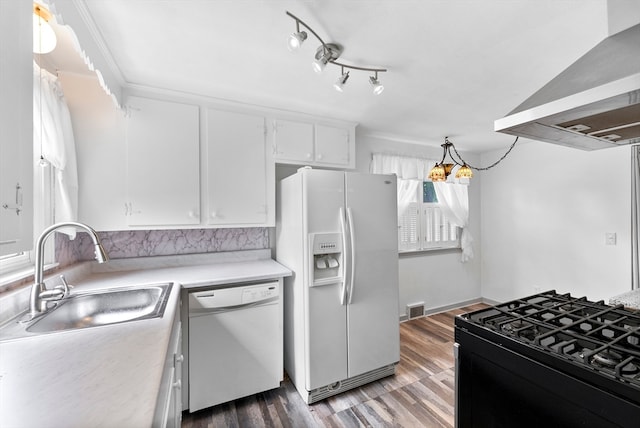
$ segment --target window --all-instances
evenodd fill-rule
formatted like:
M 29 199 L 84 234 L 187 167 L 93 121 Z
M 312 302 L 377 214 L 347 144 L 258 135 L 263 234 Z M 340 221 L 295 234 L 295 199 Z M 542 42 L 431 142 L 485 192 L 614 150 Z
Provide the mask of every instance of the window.
M 468 230 L 469 216 L 468 184 L 453 180 L 445 183 L 434 183 L 424 180 L 437 161 L 432 159 L 377 153 L 372 153 L 370 172 L 376 174 L 395 174 L 398 179 L 398 246 L 400 252 L 407 252 L 449 248 L 462 248 L 461 262 L 465 262 L 473 258 L 472 237 Z
M 443 213 L 432 182 L 428 181 L 420 182 L 415 180 L 415 197 L 399 215 L 398 246 L 400 252 L 422 251 L 426 250 L 450 248 L 460 248 L 460 228 L 451 224 Z M 410 186 L 409 180 L 399 180 L 400 186 Z

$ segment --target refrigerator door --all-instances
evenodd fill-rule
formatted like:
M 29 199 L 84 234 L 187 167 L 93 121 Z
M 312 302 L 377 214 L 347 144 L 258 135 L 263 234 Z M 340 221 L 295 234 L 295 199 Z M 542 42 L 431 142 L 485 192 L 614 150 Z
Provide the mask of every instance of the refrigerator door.
M 353 283 L 349 289 L 347 312 L 348 361 L 348 376 L 352 377 L 399 361 L 399 349 L 398 266 L 396 177 L 392 175 L 378 175 L 354 173 L 346 173 L 346 206 L 353 240 L 351 244 L 355 256 L 353 265 L 348 269 L 353 269 Z
M 305 315 L 306 335 L 305 343 L 306 389 L 310 390 L 331 384 L 347 377 L 347 359 L 346 306 L 341 304 L 342 280 L 313 287 L 311 278 L 306 278 L 305 285 L 307 310 Z M 304 218 L 308 244 L 305 257 L 309 264 L 313 263 L 312 247 L 309 236 L 318 233 L 341 233 L 340 212 L 344 210 L 344 172 L 306 169 L 302 170 L 303 178 Z M 309 272 L 313 272 L 313 266 L 309 266 Z

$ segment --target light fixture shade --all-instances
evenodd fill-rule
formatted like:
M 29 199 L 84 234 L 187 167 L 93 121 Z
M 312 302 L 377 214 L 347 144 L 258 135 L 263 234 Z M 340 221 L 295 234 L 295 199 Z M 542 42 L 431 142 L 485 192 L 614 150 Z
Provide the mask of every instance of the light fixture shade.
M 54 50 L 57 42 L 57 38 L 53 28 L 49 25 L 48 21 L 51 17 L 50 13 L 40 5 L 34 4 L 33 23 L 33 52 L 39 54 L 45 54 Z
M 444 166 L 441 164 L 436 164 L 431 170 L 428 175 L 428 178 L 435 182 L 439 182 L 446 181 L 446 175 Z
M 372 86 L 373 94 L 378 95 L 382 93 L 384 89 L 384 87 L 379 81 L 376 77 L 372 76 L 371 75 L 369 81 Z
M 473 176 L 473 172 L 470 167 L 465 164 L 460 167 L 456 173 L 455 177 L 459 179 L 460 178 L 472 178 Z
M 334 88 L 339 92 L 343 92 L 343 87 L 349 77 L 349 72 L 348 72 L 341 74 L 341 75 L 334 84 Z
M 325 52 L 314 60 L 312 64 L 313 69 L 317 73 L 321 73 L 324 69 L 326 65 L 329 61 L 331 57 L 330 53 L 326 52 Z
M 288 41 L 287 46 L 290 52 L 291 51 L 297 51 L 300 47 L 307 37 L 307 33 L 304 31 L 298 31 L 300 32 L 295 32 L 291 34 L 288 38 Z

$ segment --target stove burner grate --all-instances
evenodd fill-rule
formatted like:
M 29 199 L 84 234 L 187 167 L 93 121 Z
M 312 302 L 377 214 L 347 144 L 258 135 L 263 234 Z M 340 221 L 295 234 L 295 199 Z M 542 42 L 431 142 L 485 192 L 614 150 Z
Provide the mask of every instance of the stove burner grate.
M 550 353 L 608 377 L 613 377 L 640 388 L 640 313 L 629 311 L 620 306 L 608 306 L 603 301 L 595 302 L 589 301 L 585 298 L 574 298 L 567 294 L 559 294 L 551 291 L 505 303 L 464 315 L 472 323 L 544 352 Z
M 595 364 L 600 366 L 612 368 L 615 367 L 622 362 L 623 356 L 620 354 L 612 350 L 604 350 L 594 354 L 591 361 Z

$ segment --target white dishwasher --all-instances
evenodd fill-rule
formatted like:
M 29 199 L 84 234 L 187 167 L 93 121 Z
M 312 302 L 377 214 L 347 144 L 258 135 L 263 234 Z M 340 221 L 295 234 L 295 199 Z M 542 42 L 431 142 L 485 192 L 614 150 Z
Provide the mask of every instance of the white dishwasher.
M 264 283 L 235 285 L 189 292 L 189 354 L 189 408 L 191 412 L 267 390 L 279 387 L 283 377 L 283 357 L 282 302 L 279 281 Z

